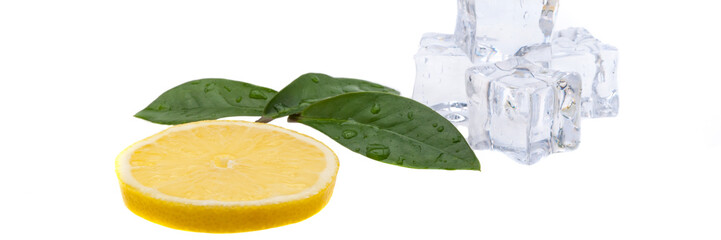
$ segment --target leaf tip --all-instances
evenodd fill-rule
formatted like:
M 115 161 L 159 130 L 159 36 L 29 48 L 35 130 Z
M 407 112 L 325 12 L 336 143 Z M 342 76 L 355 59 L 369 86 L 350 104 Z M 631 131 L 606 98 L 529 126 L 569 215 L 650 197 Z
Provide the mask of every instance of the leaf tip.
M 477 171 L 479 172 L 483 171 L 481 169 L 480 163 L 477 158 L 476 160 L 475 158 L 475 162 L 473 163 L 473 167 L 470 169 L 469 170 Z
M 138 112 L 133 115 L 133 117 L 149 121 L 151 121 L 144 115 L 144 111 L 146 110 L 142 110 Z

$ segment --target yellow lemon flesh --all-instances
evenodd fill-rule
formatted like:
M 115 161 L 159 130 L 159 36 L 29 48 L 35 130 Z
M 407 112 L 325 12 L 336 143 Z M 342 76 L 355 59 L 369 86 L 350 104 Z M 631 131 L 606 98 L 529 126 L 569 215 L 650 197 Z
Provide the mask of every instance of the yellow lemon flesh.
M 338 168 L 338 158 L 328 147 L 311 137 L 273 125 L 240 121 L 201 121 L 172 127 L 132 145 L 119 154 L 116 160 L 116 172 L 120 182 L 121 192 L 126 205 L 134 213 L 150 221 L 172 228 L 191 231 L 222 233 L 252 231 L 280 226 L 300 221 L 313 215 L 323 208 L 331 196 Z

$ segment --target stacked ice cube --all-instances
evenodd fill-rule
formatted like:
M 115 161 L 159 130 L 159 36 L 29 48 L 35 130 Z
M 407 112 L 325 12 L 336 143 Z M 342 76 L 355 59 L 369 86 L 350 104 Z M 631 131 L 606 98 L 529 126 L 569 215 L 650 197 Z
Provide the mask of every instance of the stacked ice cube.
M 504 61 L 481 64 L 468 70 L 467 88 L 470 104 L 469 142 L 474 149 L 495 149 L 501 151 L 523 163 L 532 164 L 551 153 L 575 149 L 580 141 L 579 126 L 580 114 L 577 105 L 581 98 L 581 77 L 578 73 L 561 72 L 542 67 L 520 57 L 512 57 Z
M 467 101 L 465 101 L 465 90 L 463 82 L 466 70 L 473 65 L 470 60 L 461 48 L 457 47 L 453 35 L 432 33 L 426 33 L 422 38 L 419 50 L 415 57 L 417 67 L 416 72 L 417 80 L 414 87 L 414 98 L 418 101 L 429 106 L 454 123 L 462 123 L 466 121 L 467 117 L 465 113 L 467 108 Z
M 494 149 L 505 153 L 521 163 L 532 164 L 552 153 L 574 150 L 580 142 L 580 117 L 613 117 L 618 113 L 618 99 L 616 78 L 617 50 L 593 38 L 584 28 L 571 28 L 553 33 L 554 20 L 558 7 L 558 0 L 458 0 L 458 17 L 455 35 L 433 34 L 424 35 L 416 60 L 417 73 L 413 98 L 431 107 L 457 124 L 468 124 L 469 142 L 475 150 Z

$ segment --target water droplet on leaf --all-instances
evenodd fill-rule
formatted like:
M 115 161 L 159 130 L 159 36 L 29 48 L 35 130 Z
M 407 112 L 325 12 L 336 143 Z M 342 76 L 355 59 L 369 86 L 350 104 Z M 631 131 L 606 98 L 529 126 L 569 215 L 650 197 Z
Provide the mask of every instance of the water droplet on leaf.
M 441 153 L 440 153 L 435 160 L 435 162 L 440 162 L 444 163 L 448 161 L 444 159 L 442 159 L 442 156 L 445 154 Z
M 379 104 L 377 103 L 375 103 L 371 108 L 370 112 L 373 114 L 378 114 L 381 110 L 381 108 Z
M 242 96 L 238 96 L 235 100 L 236 103 L 240 103 L 242 100 Z
M 161 104 L 157 106 L 157 110 L 160 111 L 166 111 L 171 109 L 167 106 L 163 104 Z
M 273 108 L 279 113 L 284 113 L 288 111 L 289 109 L 288 107 L 281 103 L 276 103 L 278 104 L 273 105 Z
M 413 120 L 414 119 L 414 115 L 413 112 L 408 112 L 407 114 L 407 118 L 410 120 Z
M 319 80 L 317 76 L 312 76 L 311 79 L 311 81 L 315 83 L 319 83 Z
M 358 86 L 354 85 L 346 85 L 341 88 L 342 91 L 346 93 L 351 92 L 358 92 L 362 91 Z
M 215 83 L 208 83 L 205 85 L 204 92 L 205 93 L 207 93 L 213 90 L 214 90 L 215 86 Z
M 437 128 L 438 133 L 439 132 L 443 132 L 444 131 L 444 127 L 442 126 L 441 126 Z
M 437 127 L 439 125 L 437 123 L 433 123 L 432 125 L 433 127 Z
M 371 144 L 366 147 L 366 156 L 372 159 L 377 160 L 384 160 L 388 158 L 390 154 L 390 150 L 387 146 L 380 144 Z
M 321 99 L 304 99 L 298 104 L 301 106 L 307 107 L 308 106 L 319 101 Z
M 255 90 L 251 90 L 249 94 L 249 97 L 255 99 L 267 99 L 267 97 L 263 92 L 253 89 Z
M 343 138 L 348 139 L 355 137 L 357 134 L 357 132 L 353 130 L 344 130 L 342 133 Z

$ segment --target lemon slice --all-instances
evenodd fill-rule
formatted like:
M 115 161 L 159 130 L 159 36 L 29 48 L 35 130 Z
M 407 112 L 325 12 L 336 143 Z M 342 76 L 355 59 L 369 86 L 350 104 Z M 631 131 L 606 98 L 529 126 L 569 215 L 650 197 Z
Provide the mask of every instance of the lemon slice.
M 314 215 L 326 205 L 331 196 L 338 168 L 338 158 L 328 147 L 311 137 L 273 125 L 240 121 L 201 121 L 171 127 L 132 145 L 119 154 L 116 160 L 116 170 L 125 204 L 134 213 L 150 221 L 172 228 L 191 231 L 222 233 L 251 231 L 280 226 L 300 221 Z

